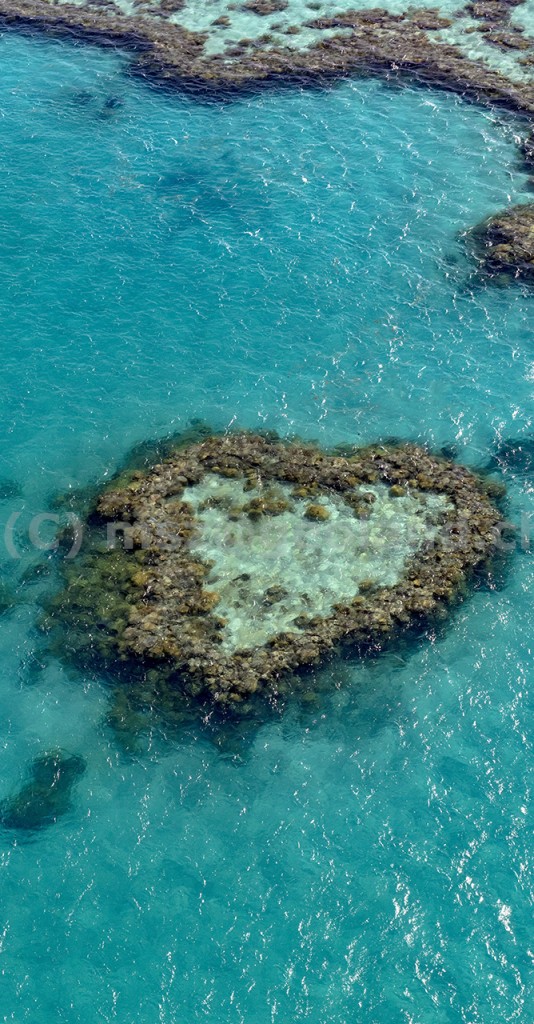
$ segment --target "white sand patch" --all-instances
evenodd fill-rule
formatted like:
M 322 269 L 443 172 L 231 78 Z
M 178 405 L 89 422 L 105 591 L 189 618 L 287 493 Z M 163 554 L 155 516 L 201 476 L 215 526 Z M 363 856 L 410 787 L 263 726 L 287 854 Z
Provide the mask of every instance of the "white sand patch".
M 225 479 L 210 473 L 200 484 L 184 489 L 184 499 L 192 505 L 202 526 L 201 535 L 192 544 L 192 553 L 214 564 L 206 581 L 207 589 L 216 591 L 220 598 L 215 613 L 226 619 L 224 648 L 234 650 L 262 644 L 281 631 L 299 632 L 298 616 L 329 615 L 335 603 L 347 603 L 358 594 L 363 581 L 381 586 L 393 586 L 401 579 L 408 559 L 424 544 L 435 539 L 444 513 L 450 506 L 449 500 L 442 495 L 414 493 L 392 498 L 386 485 L 364 486 L 354 489 L 351 494 L 373 494 L 369 519 L 358 519 L 340 495 L 333 494 L 301 499 L 291 497 L 292 486 L 278 483 L 274 489 L 280 500 L 288 501 L 291 509 L 278 515 L 263 515 L 254 521 L 246 513 L 233 520 L 229 519 L 229 510 L 239 508 L 266 491 L 243 491 L 243 481 Z M 325 521 L 311 521 L 305 514 L 311 503 L 322 505 L 329 516 Z M 221 503 L 214 507 L 202 508 L 207 498 Z

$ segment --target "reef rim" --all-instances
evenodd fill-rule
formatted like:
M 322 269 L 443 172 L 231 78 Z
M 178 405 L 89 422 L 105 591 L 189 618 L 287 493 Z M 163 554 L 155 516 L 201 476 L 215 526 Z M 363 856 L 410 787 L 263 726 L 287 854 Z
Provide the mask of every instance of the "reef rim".
M 93 538 L 92 549 L 81 564 L 74 560 L 65 570 L 65 590 L 55 598 L 56 619 L 67 613 L 71 626 L 80 615 L 86 646 L 109 662 L 135 664 L 179 694 L 225 705 L 243 701 L 256 693 L 273 696 L 281 678 L 304 667 L 315 665 L 343 642 L 377 650 L 406 627 L 446 617 L 447 607 L 465 593 L 468 582 L 495 554 L 502 518 L 493 500 L 500 486 L 415 445 L 354 447 L 344 455 L 330 455 L 315 446 L 245 433 L 210 437 L 183 447 L 148 471 L 137 471 L 111 484 L 100 494 L 89 520 Z M 334 604 L 329 615 L 309 615 L 295 631 L 282 631 L 262 644 L 246 649 L 224 650 L 223 638 L 224 622 L 217 613 L 217 597 L 207 579 L 211 567 L 193 549 L 199 521 L 184 495 L 209 475 L 242 482 L 244 486 L 288 484 L 313 502 L 329 495 L 348 503 L 367 486 L 386 485 L 393 497 L 406 493 L 419 496 L 442 495 L 445 499 L 436 535 L 406 560 L 401 577 L 393 586 L 359 585 L 352 599 Z M 120 529 L 127 541 L 120 551 L 104 542 Z M 276 510 L 258 506 L 251 511 L 259 518 L 277 514 Z
M 382 8 L 348 11 L 308 21 L 304 27 L 333 32 L 306 48 L 269 44 L 265 36 L 242 40 L 235 46 L 220 53 L 205 53 L 206 32 L 195 32 L 162 16 L 125 15 L 111 0 L 100 0 L 90 4 L 49 3 L 45 0 L 0 0 L 0 26 L 27 31 L 43 31 L 53 36 L 79 39 L 102 45 L 122 46 L 135 54 L 131 67 L 132 73 L 203 95 L 218 95 L 273 84 L 310 84 L 355 74 L 403 78 L 456 92 L 482 103 L 496 104 L 532 116 L 534 112 L 534 86 L 530 80 L 518 81 L 466 55 L 458 45 L 432 37 L 450 19 L 444 19 L 432 8 L 411 8 L 400 14 L 391 14 Z M 503 0 L 502 7 L 490 20 L 483 4 L 469 4 L 474 18 L 480 19 L 491 43 L 507 51 L 523 38 L 517 28 L 510 32 L 505 17 L 515 0 Z M 290 26 L 286 33 L 300 31 L 299 26 Z M 528 63 L 530 56 L 520 59 Z
M 468 246 L 479 263 L 482 270 L 491 276 L 497 274 L 524 280 L 534 285 L 534 203 L 515 205 L 490 216 L 463 235 Z

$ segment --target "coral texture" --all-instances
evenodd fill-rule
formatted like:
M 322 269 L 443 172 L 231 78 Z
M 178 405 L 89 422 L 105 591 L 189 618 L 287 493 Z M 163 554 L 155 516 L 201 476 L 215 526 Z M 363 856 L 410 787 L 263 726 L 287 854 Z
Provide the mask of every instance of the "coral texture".
M 461 47 L 436 37 L 452 23 L 431 8 L 413 9 L 394 15 L 382 8 L 350 11 L 313 19 L 303 27 L 328 31 L 313 44 L 299 48 L 272 41 L 270 34 L 242 39 L 217 54 L 205 49 L 209 33 L 190 30 L 168 18 L 181 6 L 171 1 L 137 7 L 138 14 L 127 16 L 110 0 L 78 4 L 50 3 L 45 0 L 0 0 L 0 24 L 30 30 L 40 29 L 54 35 L 83 38 L 104 45 L 122 45 L 135 53 L 132 72 L 185 88 L 218 92 L 284 81 L 315 81 L 348 74 L 378 74 L 408 77 L 432 86 L 450 89 L 482 102 L 495 103 L 530 114 L 534 113 L 534 87 L 529 79 L 516 80 L 467 55 Z M 504 50 L 526 50 L 520 61 L 526 68 L 533 57 L 531 41 L 509 22 L 510 4 L 503 0 L 496 3 L 473 3 L 471 13 L 479 23 L 487 41 Z M 253 0 L 254 9 L 266 13 L 274 7 L 270 0 Z M 302 25 L 290 25 L 282 31 L 285 36 L 298 35 Z M 227 24 L 225 14 L 211 24 Z
M 490 272 L 496 271 L 523 277 L 534 283 L 534 204 L 520 204 L 498 213 L 474 228 L 470 234 L 470 240 L 484 268 Z
M 90 520 L 93 540 L 84 564 L 69 564 L 64 592 L 56 598 L 56 613 L 83 636 L 82 643 L 110 661 L 122 659 L 157 674 L 181 692 L 222 703 L 239 702 L 257 692 L 273 693 L 284 674 L 315 663 L 342 642 L 377 648 L 407 625 L 437 617 L 463 592 L 470 576 L 493 556 L 500 516 L 489 495 L 493 485 L 464 468 L 411 445 L 348 448 L 345 454 L 328 454 L 315 446 L 244 433 L 210 437 L 178 449 L 148 471 L 138 470 L 109 486 L 98 498 Z M 108 543 L 119 532 L 125 535 L 124 549 Z M 298 573 L 309 575 L 307 592 Z M 268 562 L 281 558 L 269 574 Z

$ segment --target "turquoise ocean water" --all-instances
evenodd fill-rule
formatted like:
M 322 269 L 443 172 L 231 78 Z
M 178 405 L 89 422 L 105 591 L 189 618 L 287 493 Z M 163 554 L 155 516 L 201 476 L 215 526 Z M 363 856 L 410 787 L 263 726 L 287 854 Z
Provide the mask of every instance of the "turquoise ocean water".
M 532 957 L 529 892 L 527 671 L 531 663 L 532 555 L 517 548 L 502 586 L 477 591 L 442 632 L 368 664 L 349 660 L 316 673 L 323 691 L 314 703 L 217 736 L 200 720 L 170 734 L 154 723 L 137 755 L 124 753 L 105 721 L 109 701 L 105 681 L 42 658 L 38 602 L 52 582 L 21 583 L 21 574 L 36 558 L 27 541 L 28 523 L 58 491 L 94 483 L 114 471 L 133 444 L 203 418 L 215 426 L 267 427 L 332 444 L 394 435 L 456 446 L 463 461 L 482 466 L 496 440 L 532 433 L 532 291 L 474 282 L 457 233 L 510 202 L 530 198 L 513 139 L 521 127 L 512 117 L 469 106 L 454 96 L 370 81 L 344 82 L 327 91 L 279 90 L 230 102 L 204 104 L 130 80 L 121 55 L 11 35 L 0 38 L 0 200 L 2 380 L 2 476 L 19 484 L 20 495 L 0 502 L 1 529 L 16 515 L 17 559 L 1 544 L 2 579 L 15 589 L 20 603 L 0 617 L 2 798 L 19 785 L 32 758 L 56 745 L 87 759 L 71 813 L 34 837 L 0 834 L 0 1021 L 39 1024 L 230 1022 L 234 1024 L 353 1024 L 494 1024 L 532 1020 L 526 990 Z M 510 517 L 518 523 L 534 511 L 533 479 L 508 471 Z

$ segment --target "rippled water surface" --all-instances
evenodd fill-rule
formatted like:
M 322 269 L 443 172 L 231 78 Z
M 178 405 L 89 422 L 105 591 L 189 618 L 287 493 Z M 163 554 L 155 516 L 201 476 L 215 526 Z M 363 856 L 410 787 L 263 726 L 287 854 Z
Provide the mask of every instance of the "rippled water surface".
M 55 825 L 35 834 L 1 832 L 0 1017 L 5 1022 L 247 1022 L 478 1024 L 528 1020 L 529 898 L 526 675 L 531 659 L 531 556 L 518 548 L 500 585 L 477 591 L 445 629 L 371 663 L 332 663 L 312 677 L 307 701 L 252 724 L 219 729 L 194 719 L 169 733 L 154 722 L 135 753 L 125 751 L 106 722 L 109 694 L 105 680 L 69 669 L 41 652 L 38 602 L 54 581 L 21 577 L 36 560 L 26 535 L 31 516 L 47 509 L 56 492 L 93 483 L 114 471 L 134 442 L 183 427 L 195 416 L 217 426 L 267 427 L 332 444 L 393 434 L 456 447 L 463 461 L 482 466 L 496 440 L 532 433 L 532 292 L 476 282 L 457 234 L 509 201 L 528 201 L 526 177 L 517 164 L 513 120 L 431 91 L 392 88 L 373 80 L 342 83 L 328 92 L 281 91 L 209 106 L 148 88 L 124 75 L 124 61 L 114 54 L 11 36 L 0 38 L 0 205 L 2 340 L 2 476 L 21 488 L 2 486 L 1 518 L 3 579 L 19 600 L 0 617 L 1 664 L 2 798 L 18 787 L 33 757 L 56 746 L 86 759 L 69 810 Z M 508 470 L 509 514 L 517 523 L 533 511 L 532 479 Z

